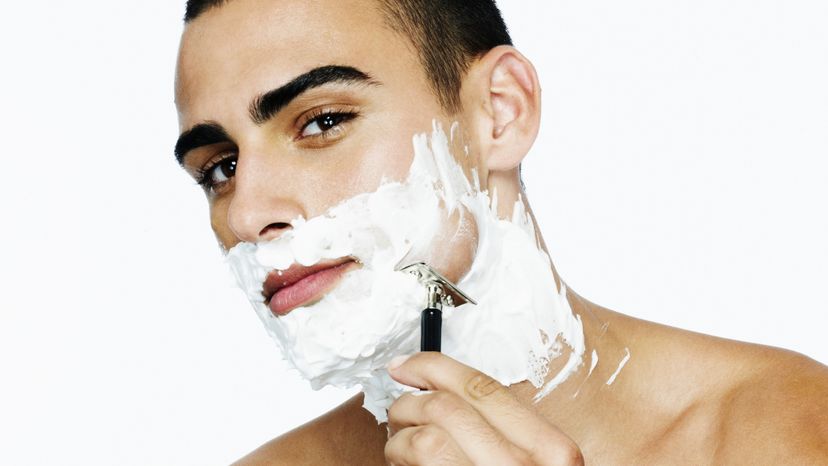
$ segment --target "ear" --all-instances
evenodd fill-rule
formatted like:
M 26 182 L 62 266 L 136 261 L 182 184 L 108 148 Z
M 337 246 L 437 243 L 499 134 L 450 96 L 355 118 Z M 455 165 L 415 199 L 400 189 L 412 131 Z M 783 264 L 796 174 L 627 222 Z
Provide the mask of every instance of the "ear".
M 510 171 L 517 168 L 535 141 L 540 126 L 541 92 L 536 72 L 530 61 L 512 46 L 498 46 L 473 63 L 468 72 L 461 94 L 464 110 L 473 126 L 477 145 L 483 163 L 488 171 Z

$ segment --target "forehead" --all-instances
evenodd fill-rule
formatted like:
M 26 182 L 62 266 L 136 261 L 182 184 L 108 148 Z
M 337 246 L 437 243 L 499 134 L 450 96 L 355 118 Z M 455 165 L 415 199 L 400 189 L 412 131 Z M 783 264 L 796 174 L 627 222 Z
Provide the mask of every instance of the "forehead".
M 385 23 L 377 2 L 372 0 L 231 0 L 222 6 L 208 10 L 188 25 L 182 37 L 176 81 L 176 101 L 181 113 L 199 114 L 209 111 L 201 105 L 222 105 L 218 96 L 223 95 L 234 101 L 243 95 L 252 96 L 282 84 L 314 67 L 334 64 L 352 66 L 381 79 L 381 75 L 411 72 L 411 66 L 416 63 L 416 56 L 409 42 L 391 30 Z

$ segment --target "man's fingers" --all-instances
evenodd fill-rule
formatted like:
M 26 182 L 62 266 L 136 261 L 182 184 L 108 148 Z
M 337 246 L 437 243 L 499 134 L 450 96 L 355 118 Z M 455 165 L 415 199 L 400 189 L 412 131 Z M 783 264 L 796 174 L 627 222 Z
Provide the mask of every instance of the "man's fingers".
M 529 464 L 529 456 L 511 443 L 488 423 L 473 407 L 459 397 L 446 391 L 405 394 L 399 398 L 388 411 L 389 425 L 396 429 L 401 429 L 414 426 L 435 425 L 450 435 L 469 460 L 476 465 L 515 466 Z
M 396 367 L 388 367 L 392 377 L 403 384 L 427 389 L 451 392 L 469 404 L 493 427 L 509 441 L 529 454 L 536 464 L 574 465 L 583 463 L 579 448 L 571 439 L 540 416 L 522 404 L 502 385 L 487 375 L 439 353 L 423 352 L 414 355 Z
M 470 466 L 475 464 L 469 460 L 447 432 L 435 425 L 425 425 L 405 428 L 396 433 L 385 445 L 385 456 L 387 461 L 394 466 L 447 466 L 451 465 Z

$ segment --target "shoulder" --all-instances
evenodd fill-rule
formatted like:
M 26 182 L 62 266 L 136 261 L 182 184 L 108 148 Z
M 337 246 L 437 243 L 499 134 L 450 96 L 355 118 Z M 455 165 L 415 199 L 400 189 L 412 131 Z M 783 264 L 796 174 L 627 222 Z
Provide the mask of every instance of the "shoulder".
M 747 375 L 727 391 L 721 399 L 719 419 L 719 443 L 716 454 L 718 464 L 828 464 L 828 367 L 799 354 L 780 349 L 750 345 L 738 359 L 745 365 Z
M 266 443 L 232 465 L 235 466 L 329 465 L 334 464 L 384 464 L 383 448 L 387 434 L 384 426 L 378 426 L 374 418 L 361 407 L 362 399 L 361 395 L 349 400 L 333 410 L 318 418 Z
M 729 464 L 828 464 L 828 367 L 800 354 L 777 348 L 735 341 L 663 326 L 646 324 L 641 326 L 646 350 L 638 352 L 651 372 L 643 377 L 664 392 L 653 397 L 667 401 L 664 426 L 655 425 L 653 434 L 643 450 L 642 457 L 668 459 L 662 462 Z

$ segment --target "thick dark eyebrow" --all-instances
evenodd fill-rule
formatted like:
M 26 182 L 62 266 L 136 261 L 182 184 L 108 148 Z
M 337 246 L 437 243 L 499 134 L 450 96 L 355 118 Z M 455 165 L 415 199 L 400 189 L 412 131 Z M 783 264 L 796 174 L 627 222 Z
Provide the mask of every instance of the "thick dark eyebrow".
M 249 113 L 252 120 L 257 124 L 262 124 L 274 116 L 294 99 L 308 90 L 331 83 L 359 83 L 373 85 L 381 84 L 369 75 L 353 67 L 330 65 L 315 68 L 295 78 L 286 84 L 256 97 L 249 106 Z M 179 164 L 183 165 L 187 153 L 200 147 L 223 142 L 233 142 L 225 129 L 216 122 L 206 122 L 197 125 L 181 134 L 175 146 L 175 156 Z
M 366 73 L 352 67 L 330 65 L 313 69 L 295 78 L 288 83 L 255 98 L 249 108 L 251 119 L 257 124 L 262 124 L 274 116 L 294 99 L 310 89 L 330 83 L 359 83 L 373 85 L 380 84 Z
M 176 159 L 180 165 L 184 165 L 184 159 L 189 152 L 200 147 L 214 144 L 228 142 L 232 143 L 232 140 L 224 128 L 220 125 L 214 122 L 205 122 L 197 125 L 181 134 L 175 146 L 174 150 Z

